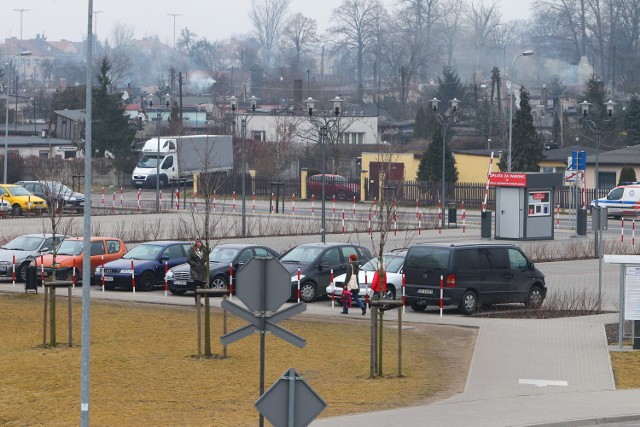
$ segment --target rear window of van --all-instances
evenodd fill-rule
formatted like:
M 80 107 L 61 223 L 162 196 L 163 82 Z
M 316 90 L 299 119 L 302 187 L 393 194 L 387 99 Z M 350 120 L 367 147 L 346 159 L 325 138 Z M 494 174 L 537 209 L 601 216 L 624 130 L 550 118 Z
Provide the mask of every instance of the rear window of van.
M 408 252 L 405 262 L 405 268 L 439 269 L 447 269 L 449 265 L 450 250 L 445 248 L 429 247 L 413 246 Z

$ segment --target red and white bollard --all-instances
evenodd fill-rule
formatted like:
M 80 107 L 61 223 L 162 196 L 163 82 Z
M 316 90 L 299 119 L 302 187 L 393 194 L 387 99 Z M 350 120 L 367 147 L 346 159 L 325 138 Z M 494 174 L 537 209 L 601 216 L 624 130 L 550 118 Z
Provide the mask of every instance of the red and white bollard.
M 16 258 L 14 253 L 12 256 L 12 285 L 15 286 L 16 280 Z
M 418 234 L 420 237 L 421 233 L 421 219 L 422 213 L 419 213 L 418 216 Z
M 168 269 L 168 261 L 165 261 L 165 266 L 164 285 L 164 289 L 165 297 L 169 296 L 168 295 L 168 283 L 167 279 Z
M 419 214 L 419 201 L 420 200 L 416 199 L 416 205 L 415 203 L 416 213 L 416 220 L 418 220 Z
M 301 271 L 299 266 L 297 269 L 297 302 L 300 303 L 301 297 Z
M 443 315 L 443 305 L 444 307 L 443 299 L 444 279 L 442 275 L 441 274 L 440 281 L 440 299 L 439 303 L 440 313 L 440 317 L 444 316 Z
M 123 209 L 123 189 L 121 186 L 120 191 L 120 208 Z
M 558 202 L 556 212 L 556 228 L 559 229 L 560 227 L 560 205 Z
M 213 212 L 217 211 L 216 210 L 216 193 L 214 190 L 213 199 Z
M 443 214 L 442 209 L 442 205 L 440 199 L 438 202 L 438 234 L 441 235 L 442 233 L 442 216 Z
M 466 234 L 466 213 L 464 201 L 462 201 L 461 204 L 462 212 L 461 216 L 462 222 L 462 231 L 463 235 Z
M 345 224 L 345 211 L 343 208 L 342 213 L 342 233 L 344 236 L 346 227 Z
M 256 208 L 256 203 L 255 205 L 256 198 L 255 193 L 252 193 L 252 213 L 255 214 Z
M 405 308 L 406 306 L 406 277 L 404 273 L 402 273 L 402 296 L 403 314 L 404 314 L 406 310 Z
M 292 194 L 292 215 L 295 215 L 295 194 Z
M 77 283 L 76 270 L 76 259 L 74 256 L 73 260 L 72 273 L 72 286 L 74 289 Z
M 162 190 L 159 190 L 159 209 L 161 213 L 162 210 Z
M 116 193 L 114 190 L 113 194 L 112 203 L 112 213 L 115 213 L 115 205 L 116 197 Z
M 271 196 L 270 213 L 273 214 L 274 212 L 274 203 L 275 197 L 273 192 L 271 195 Z
M 333 216 L 335 219 L 336 213 L 336 201 L 335 194 L 332 198 L 332 208 Z
M 355 217 L 356 209 L 356 198 L 354 195 L 353 199 L 352 208 L 352 217 Z
M 330 274 L 331 294 L 331 298 L 332 308 L 335 308 L 335 294 L 334 296 L 335 289 L 335 285 L 333 268 L 330 270 Z
M 624 218 L 621 218 L 621 243 L 625 242 L 624 241 Z
M 105 209 L 104 208 L 105 194 L 105 189 L 106 188 L 102 187 L 101 194 L 101 208 Z
M 394 236 L 397 236 L 397 211 L 394 211 L 393 215 L 394 225 Z
M 105 280 L 104 261 L 104 255 L 102 255 L 101 258 L 101 263 L 102 271 L 101 282 L 102 292 L 106 291 L 105 290 Z
M 312 194 L 311 199 L 311 215 L 314 216 L 315 214 L 315 196 L 316 195 Z
M 369 212 L 368 217 L 368 233 L 370 236 L 372 232 L 371 217 L 371 212 Z
M 138 189 L 137 194 L 137 207 L 138 213 L 141 209 L 141 189 Z
M 135 295 L 136 292 L 135 278 L 134 267 L 134 261 L 132 258 L 131 263 L 131 278 L 132 290 Z M 103 270 L 103 274 L 104 276 L 104 272 Z
M 175 193 L 176 201 L 176 205 L 175 203 L 176 210 L 179 210 L 179 200 L 180 196 L 179 189 L 176 189 Z
M 233 289 L 233 277 L 234 279 L 233 272 L 233 265 L 231 262 L 229 265 L 229 297 L 230 301 L 232 299 Z
M 232 213 L 235 213 L 236 209 L 236 195 L 235 190 L 232 194 Z
M 43 259 L 43 255 L 40 256 L 41 270 L 41 278 L 43 289 L 44 292 L 44 286 L 45 276 Z M 53 266 L 52 267 L 53 269 Z
M 0 196 L 0 218 L 3 218 L 4 216 L 4 211 L 3 213 L 2 208 L 4 205 L 4 195 Z

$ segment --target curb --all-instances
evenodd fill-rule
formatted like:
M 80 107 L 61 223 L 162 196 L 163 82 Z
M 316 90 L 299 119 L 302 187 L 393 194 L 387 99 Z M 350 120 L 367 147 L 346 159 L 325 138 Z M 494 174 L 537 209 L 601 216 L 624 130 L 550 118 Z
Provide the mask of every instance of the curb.
M 614 416 L 598 418 L 575 420 L 563 421 L 547 423 L 522 425 L 521 427 L 584 427 L 610 424 L 614 423 L 629 422 L 640 421 L 640 414 L 635 415 Z

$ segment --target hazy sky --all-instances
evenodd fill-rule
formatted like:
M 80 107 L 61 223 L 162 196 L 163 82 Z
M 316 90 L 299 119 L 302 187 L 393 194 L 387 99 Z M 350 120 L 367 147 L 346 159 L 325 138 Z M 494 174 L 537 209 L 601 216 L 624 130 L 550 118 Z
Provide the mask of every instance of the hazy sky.
M 119 0 L 93 0 L 93 11 L 103 11 L 96 14 L 98 39 L 102 40 L 110 36 L 114 23 L 119 22 L 134 26 L 136 38 L 158 34 L 161 40 L 171 45 L 173 41 L 173 30 L 174 18 L 168 14 L 173 13 L 182 15 L 175 18 L 177 40 L 180 30 L 187 27 L 201 37 L 206 37 L 210 40 L 227 38 L 235 34 L 245 34 L 253 30 L 248 15 L 252 0 L 156 0 L 152 1 L 138 0 L 127 1 Z M 20 13 L 13 9 L 30 9 L 22 13 L 22 36 L 26 39 L 34 38 L 36 34 L 45 33 L 49 41 L 63 39 L 79 41 L 86 37 L 88 0 L 0 0 L 0 14 L 2 21 L 0 28 L 0 38 L 20 37 Z M 319 31 L 324 31 L 330 24 L 331 13 L 343 0 L 290 0 L 290 11 L 316 19 Z M 534 0 L 502 0 L 502 12 L 505 19 L 527 18 L 529 14 L 529 8 Z M 397 0 L 382 0 L 387 7 L 394 5 Z

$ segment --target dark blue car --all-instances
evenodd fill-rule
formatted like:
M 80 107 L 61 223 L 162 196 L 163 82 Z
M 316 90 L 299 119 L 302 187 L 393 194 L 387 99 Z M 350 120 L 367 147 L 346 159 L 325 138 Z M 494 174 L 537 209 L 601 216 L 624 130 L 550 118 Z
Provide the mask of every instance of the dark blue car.
M 94 282 L 100 284 L 104 275 L 105 289 L 126 288 L 132 288 L 131 274 L 134 274 L 136 289 L 150 292 L 157 285 L 164 283 L 165 269 L 165 263 L 168 264 L 168 268 L 185 263 L 191 243 L 180 241 L 154 241 L 140 244 L 129 251 L 121 259 L 104 264 L 104 270 L 101 266 L 96 268 Z

